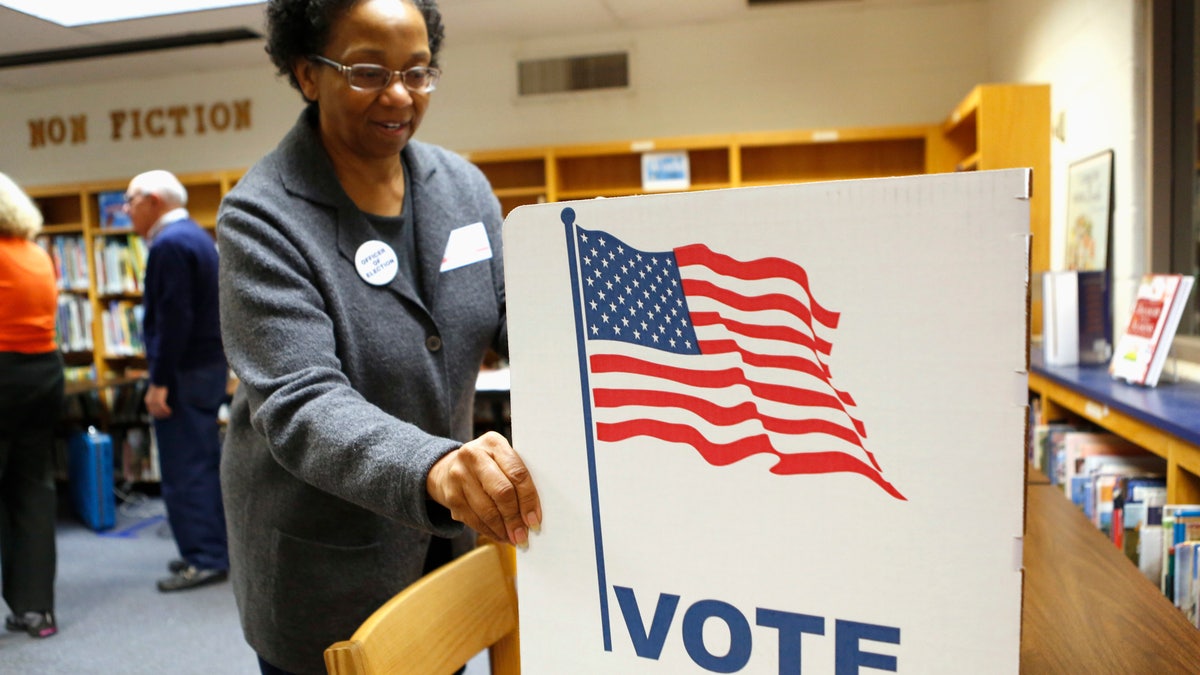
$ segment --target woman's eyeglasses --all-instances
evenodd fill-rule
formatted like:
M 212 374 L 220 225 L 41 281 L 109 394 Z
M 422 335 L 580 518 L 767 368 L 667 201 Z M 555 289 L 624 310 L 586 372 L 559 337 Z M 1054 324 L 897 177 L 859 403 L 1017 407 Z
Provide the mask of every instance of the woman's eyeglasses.
M 378 64 L 362 64 L 344 65 L 319 55 L 310 55 L 309 59 L 329 66 L 338 70 L 345 76 L 351 88 L 362 92 L 374 92 L 382 90 L 389 86 L 395 76 L 399 76 L 404 88 L 413 93 L 427 94 L 435 90 L 441 72 L 439 68 L 424 66 L 416 66 L 403 70 L 394 71 Z

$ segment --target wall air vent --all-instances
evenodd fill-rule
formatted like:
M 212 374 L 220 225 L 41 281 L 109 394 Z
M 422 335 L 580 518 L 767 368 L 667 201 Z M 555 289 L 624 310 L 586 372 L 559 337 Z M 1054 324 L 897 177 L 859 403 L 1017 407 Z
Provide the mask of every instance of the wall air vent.
M 524 96 L 603 89 L 629 88 L 628 54 L 623 52 L 601 54 L 518 61 L 518 94 Z

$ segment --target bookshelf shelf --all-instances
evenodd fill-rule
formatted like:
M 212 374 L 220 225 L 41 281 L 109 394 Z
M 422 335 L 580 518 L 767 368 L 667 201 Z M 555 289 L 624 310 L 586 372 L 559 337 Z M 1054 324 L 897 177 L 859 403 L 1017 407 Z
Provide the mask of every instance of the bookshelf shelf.
M 1062 419 L 1066 414 L 1084 419 L 1127 440 L 1144 449 L 1167 460 L 1167 501 L 1173 504 L 1200 503 L 1200 421 L 1193 412 L 1200 409 L 1200 385 L 1186 382 L 1164 383 L 1153 389 L 1138 387 L 1111 380 L 1104 367 L 1046 367 L 1041 365 L 1039 354 L 1035 351 L 1029 379 L 1030 391 L 1041 398 L 1044 419 Z
M 977 152 L 968 155 L 956 165 L 956 171 L 974 171 L 978 169 L 981 159 L 981 155 Z
M 82 232 L 82 225 L 68 224 L 66 225 L 49 225 L 43 226 L 42 233 L 47 235 L 62 234 L 76 234 Z
M 536 197 L 544 196 L 545 192 L 545 188 L 541 186 L 535 187 L 501 188 L 493 190 L 496 196 L 502 199 L 507 198 Z
M 532 148 L 514 151 L 488 151 L 469 153 L 466 157 L 478 166 L 487 177 L 501 204 L 502 212 L 505 215 L 518 206 L 553 200 L 549 194 L 550 154 L 549 148 Z

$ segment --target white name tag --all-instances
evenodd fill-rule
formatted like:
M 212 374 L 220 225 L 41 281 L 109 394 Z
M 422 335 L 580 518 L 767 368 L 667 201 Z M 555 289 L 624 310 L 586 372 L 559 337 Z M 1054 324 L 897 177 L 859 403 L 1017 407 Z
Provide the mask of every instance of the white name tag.
M 482 222 L 477 222 L 472 224 L 455 229 L 450 234 L 439 271 L 444 272 L 492 258 L 492 252 L 486 230 Z

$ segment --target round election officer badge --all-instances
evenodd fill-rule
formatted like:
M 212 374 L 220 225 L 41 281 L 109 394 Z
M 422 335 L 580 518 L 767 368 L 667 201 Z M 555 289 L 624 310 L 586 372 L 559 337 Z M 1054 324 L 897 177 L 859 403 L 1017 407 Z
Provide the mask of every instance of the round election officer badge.
M 363 280 L 372 285 L 381 286 L 390 283 L 396 276 L 398 269 L 398 259 L 393 249 L 387 243 L 377 240 L 371 240 L 360 245 L 355 254 L 355 261 L 357 272 Z

